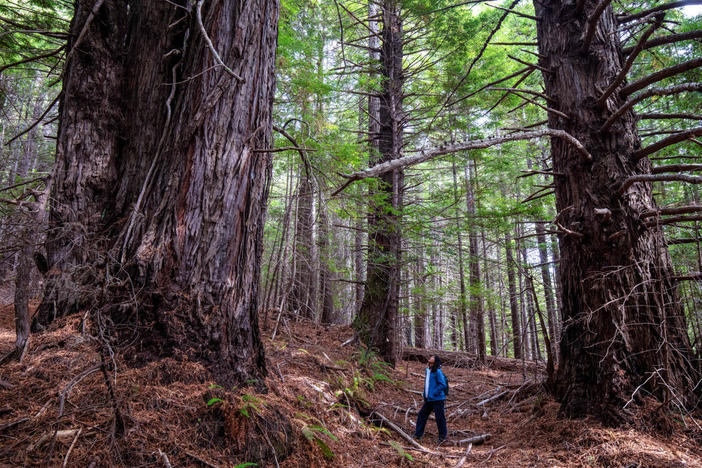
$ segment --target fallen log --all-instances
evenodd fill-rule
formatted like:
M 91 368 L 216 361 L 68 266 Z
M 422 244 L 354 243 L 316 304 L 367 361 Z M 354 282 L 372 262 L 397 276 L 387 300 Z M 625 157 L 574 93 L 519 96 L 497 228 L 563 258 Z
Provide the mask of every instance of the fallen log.
M 431 356 L 436 355 L 440 358 L 443 364 L 453 367 L 462 368 L 473 368 L 478 365 L 477 356 L 473 354 L 465 352 L 431 349 L 425 349 L 408 347 L 403 349 L 402 359 L 407 360 L 413 360 L 426 363 Z M 545 373 L 545 363 L 537 361 L 523 361 L 519 359 L 492 356 L 488 356 L 484 365 L 488 367 L 508 371 L 521 371 L 523 366 L 527 372 L 533 373 L 534 372 Z
M 484 434 L 464 439 L 462 439 L 456 442 L 457 445 L 468 444 L 477 445 L 481 444 L 485 442 L 491 438 L 491 434 L 487 433 L 488 434 Z

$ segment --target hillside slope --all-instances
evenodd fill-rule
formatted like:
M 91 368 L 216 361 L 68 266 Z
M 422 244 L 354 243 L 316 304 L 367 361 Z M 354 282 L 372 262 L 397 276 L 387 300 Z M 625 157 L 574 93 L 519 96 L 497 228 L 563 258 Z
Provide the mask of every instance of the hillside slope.
M 415 360 L 401 362 L 394 370 L 376 360 L 374 355 L 353 344 L 342 346 L 353 334 L 346 326 L 325 327 L 306 322 L 283 321 L 273 340 L 269 329 L 263 332 L 268 363 L 267 393 L 253 381 L 249 387 L 231 390 L 218 387 L 201 366 L 180 355 L 133 369 L 123 364 L 124 354 L 135 350 L 115 350 L 115 356 L 101 356 L 96 341 L 83 334 L 81 316 L 62 319 L 45 332 L 32 336 L 29 349 L 22 363 L 13 362 L 0 368 L 0 466 L 204 466 L 232 467 L 257 458 L 260 466 L 321 467 L 423 466 L 428 467 L 484 466 L 593 467 L 702 467 L 702 435 L 701 420 L 661 418 L 657 427 L 606 428 L 591 420 L 559 420 L 557 404 L 540 390 L 541 376 L 533 365 L 524 373 L 519 361 L 501 359 L 490 367 L 476 368 L 443 366 L 452 386 L 446 406 L 450 442 L 436 446 L 436 425 L 430 419 L 421 450 L 402 438 L 395 430 L 376 426 L 382 415 L 411 435 L 419 406 L 424 364 Z M 14 339 L 11 305 L 0 309 L 0 354 L 11 348 Z M 456 442 L 483 433 L 492 435 L 484 444 L 469 446 Z M 656 405 L 648 402 L 646 410 L 655 411 Z

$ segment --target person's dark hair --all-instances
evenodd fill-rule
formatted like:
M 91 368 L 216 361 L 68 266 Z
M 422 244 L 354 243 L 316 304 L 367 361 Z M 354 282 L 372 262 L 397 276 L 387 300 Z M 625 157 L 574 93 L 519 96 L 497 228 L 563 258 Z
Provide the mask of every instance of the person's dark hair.
M 431 368 L 431 372 L 434 372 L 441 367 L 441 360 L 439 356 L 435 355 L 434 356 L 434 363 L 432 367 Z

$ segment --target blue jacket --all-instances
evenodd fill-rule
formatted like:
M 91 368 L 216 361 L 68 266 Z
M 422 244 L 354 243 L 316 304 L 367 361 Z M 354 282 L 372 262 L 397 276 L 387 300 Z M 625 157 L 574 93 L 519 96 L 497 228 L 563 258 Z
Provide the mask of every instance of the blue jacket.
M 428 367 L 425 371 L 429 373 L 429 380 L 428 393 L 426 390 L 426 373 L 425 376 L 425 386 L 423 394 L 424 398 L 428 401 L 440 401 L 446 399 L 446 390 L 448 386 L 444 375 L 440 368 L 433 372 Z

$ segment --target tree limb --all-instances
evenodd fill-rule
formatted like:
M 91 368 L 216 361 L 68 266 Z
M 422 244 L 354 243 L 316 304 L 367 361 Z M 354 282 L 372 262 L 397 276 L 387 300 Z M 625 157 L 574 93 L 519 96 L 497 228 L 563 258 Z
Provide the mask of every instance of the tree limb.
M 632 158 L 636 161 L 642 158 L 660 150 L 666 147 L 686 140 L 692 138 L 697 137 L 702 135 L 702 127 L 695 127 L 695 128 L 677 133 L 662 139 L 655 143 L 637 151 L 632 154 Z
M 656 38 L 646 42 L 643 47 L 644 50 L 667 44 L 693 39 L 702 38 L 702 30 L 697 30 L 683 33 L 673 34 Z M 622 49 L 623 54 L 630 54 L 634 49 L 634 47 L 627 47 Z
M 702 91 L 702 83 L 686 83 L 686 84 L 663 88 L 652 88 L 645 91 L 634 96 L 628 100 L 613 113 L 603 125 L 600 129 L 600 132 L 604 132 L 620 117 L 628 110 L 641 101 L 652 96 L 665 96 L 685 92 Z
M 596 7 L 592 14 L 588 17 L 586 25 L 586 29 L 584 34 L 583 51 L 587 52 L 589 49 L 592 40 L 594 36 L 599 19 L 603 12 L 608 7 L 612 0 L 602 0 Z
M 702 176 L 694 176 L 682 174 L 657 175 L 649 174 L 643 174 L 629 177 L 622 184 L 618 191 L 619 194 L 623 194 L 632 184 L 639 182 L 648 182 L 671 181 L 677 181 L 686 182 L 694 184 L 698 184 L 702 183 Z
M 624 15 L 618 16 L 617 19 L 621 25 L 644 17 L 649 15 L 653 13 L 660 12 L 688 5 L 702 4 L 702 0 L 681 0 L 679 1 L 673 2 L 662 5 L 646 10 L 634 14 Z
M 702 66 L 702 57 L 701 57 L 672 66 L 651 74 L 624 87 L 621 91 L 622 95 L 627 96 L 651 84 L 662 80 L 668 77 L 688 71 Z
M 547 136 L 565 139 L 570 143 L 589 160 L 593 158 L 579 140 L 563 130 L 546 129 L 535 131 L 523 132 L 497 137 L 475 140 L 471 140 L 458 144 L 440 147 L 422 151 L 412 155 L 399 158 L 350 174 L 341 174 L 348 181 L 331 195 L 335 196 L 349 185 L 355 181 L 378 176 L 384 173 L 405 167 L 418 164 L 440 156 L 468 150 L 481 149 L 512 141 L 540 138 Z
M 626 78 L 627 73 L 632 67 L 635 60 L 643 49 L 645 42 L 661 25 L 665 16 L 664 13 L 659 13 L 656 17 L 654 22 L 642 35 L 633 51 L 628 57 L 626 62 L 615 79 L 600 97 L 597 102 L 598 107 L 599 106 L 603 105 L 607 99 Z

